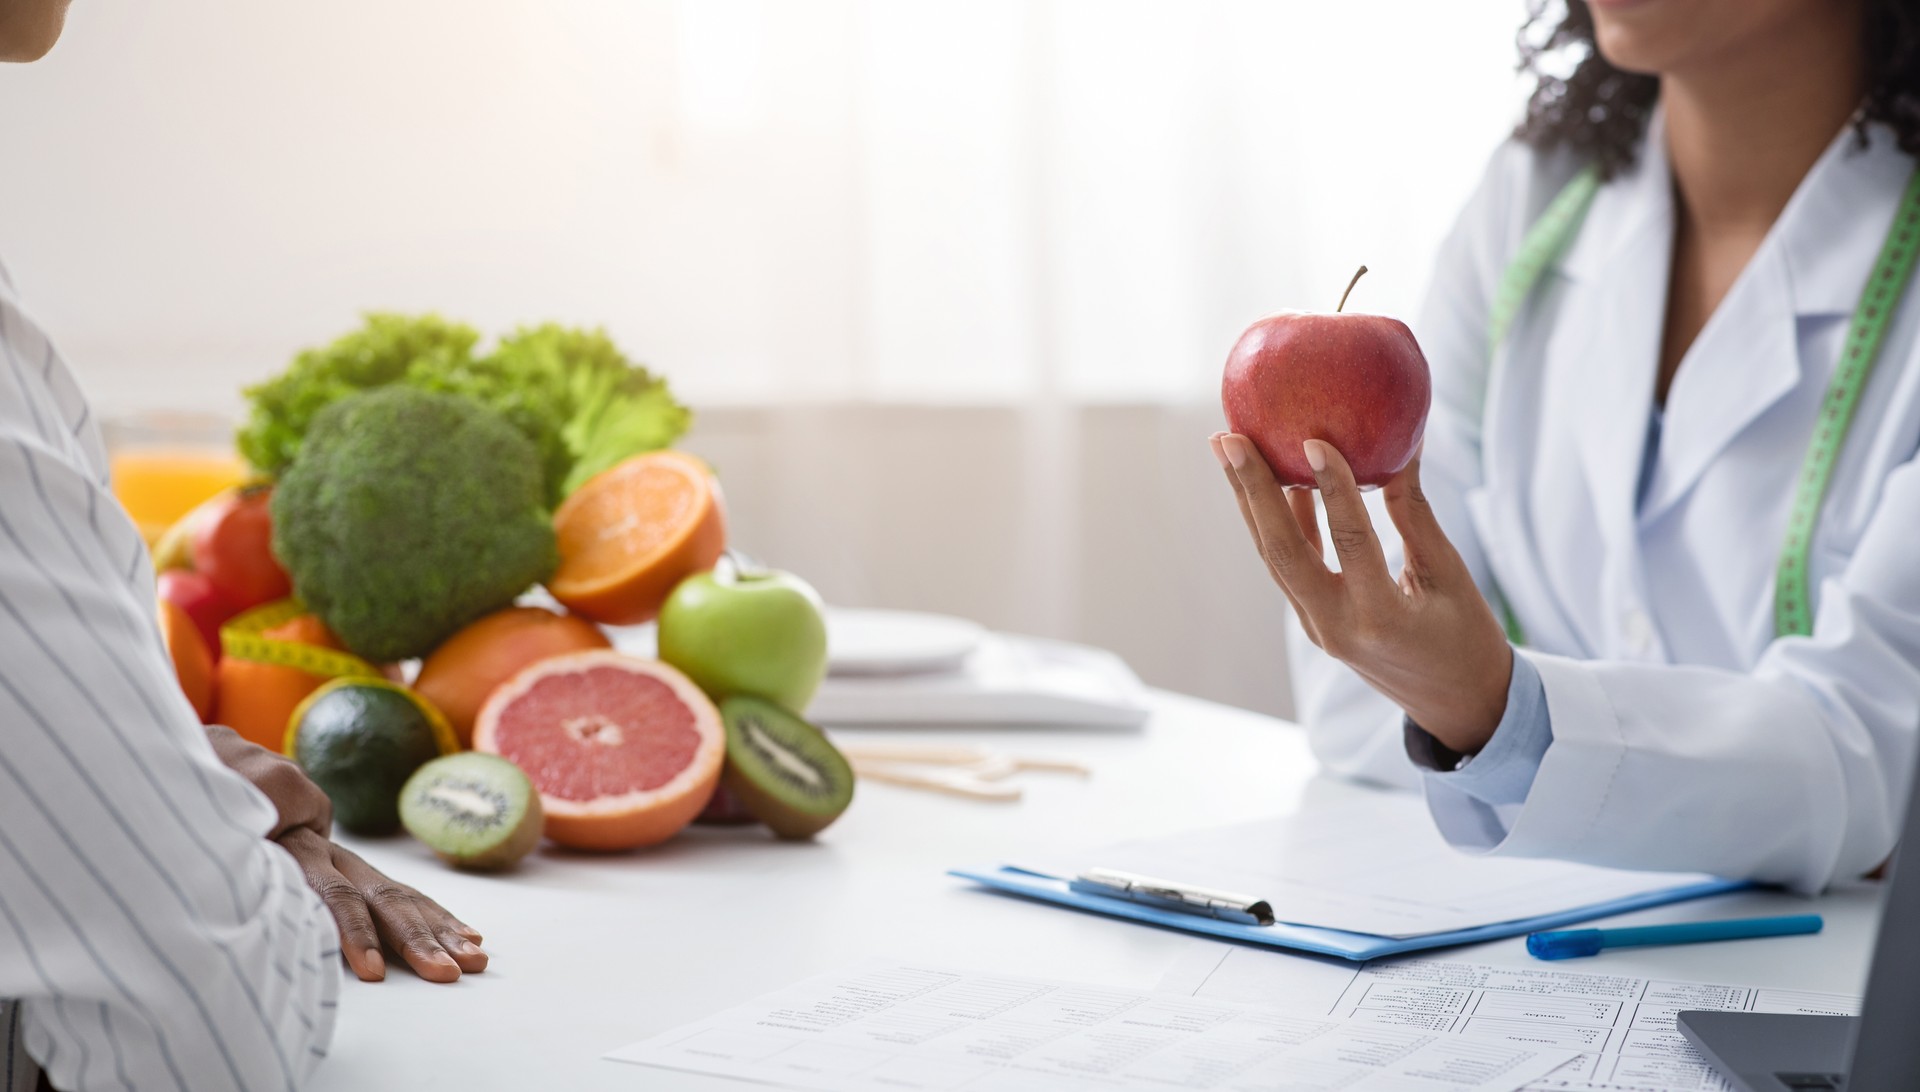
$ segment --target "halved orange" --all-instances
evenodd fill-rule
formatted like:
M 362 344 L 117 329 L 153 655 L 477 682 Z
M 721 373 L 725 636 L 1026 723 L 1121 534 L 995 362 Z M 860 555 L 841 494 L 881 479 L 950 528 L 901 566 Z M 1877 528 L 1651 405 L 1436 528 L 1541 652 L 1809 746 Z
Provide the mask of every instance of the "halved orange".
M 554 518 L 560 560 L 556 573 L 547 586 L 552 595 L 572 611 L 600 623 L 624 625 L 650 621 L 674 587 L 687 576 L 713 568 L 726 546 L 724 511 L 709 468 L 694 456 L 668 449 L 630 457 L 589 480 L 563 501 Z

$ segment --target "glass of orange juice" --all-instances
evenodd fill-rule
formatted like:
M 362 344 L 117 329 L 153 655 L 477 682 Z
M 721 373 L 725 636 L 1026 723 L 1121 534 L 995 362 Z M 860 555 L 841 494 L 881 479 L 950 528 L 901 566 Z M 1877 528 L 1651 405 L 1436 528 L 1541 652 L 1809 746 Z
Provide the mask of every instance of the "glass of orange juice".
M 151 546 L 166 529 L 201 503 L 246 479 L 248 469 L 232 447 L 233 425 L 221 416 L 199 413 L 158 411 L 111 418 L 102 423 L 108 449 L 113 490 Z

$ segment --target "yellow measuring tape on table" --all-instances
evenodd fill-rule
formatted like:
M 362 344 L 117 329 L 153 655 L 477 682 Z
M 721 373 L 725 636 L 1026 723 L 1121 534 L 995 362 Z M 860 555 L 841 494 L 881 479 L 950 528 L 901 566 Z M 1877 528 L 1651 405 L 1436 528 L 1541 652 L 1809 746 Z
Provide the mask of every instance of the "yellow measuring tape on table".
M 286 599 L 252 609 L 236 617 L 221 628 L 222 655 L 236 659 L 288 667 L 326 678 L 357 677 L 380 679 L 385 677 L 377 667 L 349 653 L 304 643 L 265 636 L 265 632 L 310 612 L 298 600 Z

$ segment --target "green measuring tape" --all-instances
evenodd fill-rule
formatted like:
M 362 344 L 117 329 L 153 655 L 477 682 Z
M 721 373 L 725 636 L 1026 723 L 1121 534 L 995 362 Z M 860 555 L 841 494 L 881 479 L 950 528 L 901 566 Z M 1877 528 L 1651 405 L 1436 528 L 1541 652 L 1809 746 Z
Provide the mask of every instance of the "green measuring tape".
M 1495 353 L 1505 340 L 1526 301 L 1548 268 L 1556 263 L 1575 237 L 1601 185 L 1601 179 L 1597 168 L 1589 166 L 1578 173 L 1552 200 L 1525 236 L 1516 254 L 1503 272 L 1490 308 L 1489 329 L 1489 354 Z
M 1813 631 L 1808 559 L 1814 531 L 1859 400 L 1877 362 L 1893 309 L 1911 278 L 1920 252 L 1920 169 L 1909 180 L 1894 219 L 1851 320 L 1835 374 L 1830 380 L 1798 479 L 1775 582 L 1775 636 L 1806 636 Z M 1596 168 L 1589 166 L 1572 178 L 1529 230 L 1497 286 L 1489 317 L 1489 355 L 1496 354 L 1539 280 L 1571 244 L 1602 182 Z M 1516 645 L 1526 644 L 1523 628 L 1502 595 L 1502 610 L 1508 637 Z
M 1910 180 L 1849 327 L 1838 366 L 1822 400 L 1820 412 L 1797 484 L 1775 586 L 1776 635 L 1806 635 L 1812 631 L 1812 613 L 1807 562 L 1815 525 L 1862 392 L 1875 367 L 1892 312 L 1914 271 L 1920 245 L 1920 170 Z

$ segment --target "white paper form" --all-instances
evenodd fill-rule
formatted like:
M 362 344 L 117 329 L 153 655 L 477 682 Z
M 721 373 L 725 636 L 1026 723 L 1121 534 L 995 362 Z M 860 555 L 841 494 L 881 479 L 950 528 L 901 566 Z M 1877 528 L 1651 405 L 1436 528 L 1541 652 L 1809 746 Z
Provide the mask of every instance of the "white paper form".
M 1116 869 L 1174 882 L 1231 891 L 1267 900 L 1279 921 L 1389 937 L 1419 936 L 1537 917 L 1712 880 L 1707 875 L 1629 872 L 1556 861 L 1467 855 L 1446 844 L 1417 794 L 1378 792 L 1315 803 L 1293 816 L 1141 840 L 1080 854 L 1073 861 L 1014 861 L 1022 868 L 1067 880 L 1090 868 Z
M 1844 1015 L 1857 1013 L 1857 997 L 1762 987 L 1671 981 L 1542 967 L 1504 967 L 1435 960 L 1404 960 L 1354 966 L 1218 944 L 1195 944 L 1160 984 L 1166 994 L 1272 1006 L 1315 1016 L 1419 1030 L 1474 1041 L 1555 1046 L 1581 1052 L 1564 1067 L 1525 1086 L 1530 1090 L 1597 1092 L 1728 1092 L 1731 1088 L 1675 1029 L 1675 1012 L 1693 1009 Z
M 1290 1092 L 1509 1092 L 1563 1065 L 1573 1051 L 1549 1045 L 1469 1039 L 1423 1029 L 1284 1013 L 1261 1007 L 1016 976 L 970 973 L 917 964 L 878 961 L 819 977 L 606 1055 L 614 1060 L 833 1092 L 960 1090 L 967 1092 L 1113 1092 L 1130 1089 Z

